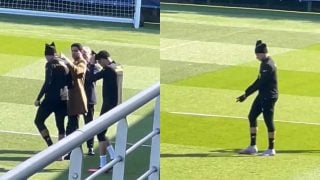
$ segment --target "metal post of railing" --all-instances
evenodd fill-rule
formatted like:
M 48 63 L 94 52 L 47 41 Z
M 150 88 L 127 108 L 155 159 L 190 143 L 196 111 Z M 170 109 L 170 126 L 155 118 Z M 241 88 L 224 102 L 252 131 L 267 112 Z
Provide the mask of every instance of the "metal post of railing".
M 126 151 L 127 140 L 128 124 L 126 119 L 124 117 L 122 120 L 118 122 L 116 139 L 115 144 L 115 156 L 117 157 L 121 157 L 121 161 L 116 164 L 113 169 L 113 174 L 112 179 L 115 180 L 123 180 L 124 178 L 125 161 Z
M 160 97 L 159 95 L 156 99 L 154 113 L 154 117 L 153 130 L 159 130 L 159 134 L 154 136 L 152 139 L 151 147 L 150 160 L 150 164 L 149 168 L 150 170 L 154 168 L 156 168 L 157 171 L 153 173 L 149 176 L 149 180 L 159 180 L 160 162 Z
M 70 162 L 69 173 L 68 180 L 81 180 L 82 167 L 83 157 L 82 149 L 79 147 L 78 147 L 73 150 L 72 151 L 70 157 Z

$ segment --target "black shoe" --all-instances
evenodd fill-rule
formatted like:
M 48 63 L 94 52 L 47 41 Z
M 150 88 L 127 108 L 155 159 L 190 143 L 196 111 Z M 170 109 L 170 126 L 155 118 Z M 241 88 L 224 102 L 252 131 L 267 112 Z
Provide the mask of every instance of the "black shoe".
M 89 148 L 88 151 L 88 155 L 90 156 L 94 156 L 95 154 L 94 150 L 92 149 L 94 148 Z

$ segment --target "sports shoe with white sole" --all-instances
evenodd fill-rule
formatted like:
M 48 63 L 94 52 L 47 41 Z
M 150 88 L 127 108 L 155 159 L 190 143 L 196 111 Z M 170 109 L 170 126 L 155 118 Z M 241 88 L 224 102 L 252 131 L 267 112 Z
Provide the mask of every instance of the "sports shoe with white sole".
M 258 149 L 256 145 L 252 146 L 249 146 L 245 149 L 242 150 L 237 153 L 241 154 L 250 154 L 248 155 L 256 154 L 258 151 Z
M 260 154 L 258 155 L 261 156 L 275 156 L 276 154 L 276 153 L 275 149 L 268 149 L 266 150 Z

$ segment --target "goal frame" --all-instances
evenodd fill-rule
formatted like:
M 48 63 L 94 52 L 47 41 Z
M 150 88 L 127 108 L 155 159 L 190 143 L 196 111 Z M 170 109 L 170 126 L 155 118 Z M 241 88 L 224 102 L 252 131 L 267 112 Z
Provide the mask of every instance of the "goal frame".
M 68 13 L 52 12 L 40 11 L 32 10 L 20 9 L 4 8 L 0 8 L 0 14 L 5 14 L 22 15 L 26 16 L 47 17 L 57 18 L 68 19 L 85 20 L 94 21 L 111 22 L 128 23 L 133 24 L 134 28 L 136 28 L 136 29 L 140 27 L 141 7 L 141 0 L 135 0 L 134 14 L 134 18 L 125 18 L 106 16 L 89 15 L 75 14 Z

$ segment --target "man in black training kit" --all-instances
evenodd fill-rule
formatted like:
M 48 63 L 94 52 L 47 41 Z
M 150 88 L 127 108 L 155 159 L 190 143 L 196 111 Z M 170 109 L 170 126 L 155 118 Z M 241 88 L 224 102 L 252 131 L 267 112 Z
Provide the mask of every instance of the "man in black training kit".
M 118 105 L 119 98 L 118 97 L 118 85 L 117 80 L 118 82 L 117 75 L 117 66 L 116 62 L 112 60 L 110 55 L 107 51 L 103 50 L 91 58 L 90 62 L 89 71 L 90 76 L 88 77 L 90 81 L 94 82 L 100 79 L 103 79 L 102 94 L 103 99 L 102 106 L 100 114 L 101 115 L 107 112 L 113 108 Z M 115 152 L 113 147 L 106 135 L 107 129 L 97 135 L 99 143 L 100 163 L 99 168 L 103 167 L 107 162 L 106 155 L 107 150 L 109 152 L 110 160 L 114 160 Z M 94 73 L 95 63 L 96 65 L 96 59 L 103 68 L 100 72 Z
M 257 40 L 255 50 L 256 58 L 261 61 L 259 75 L 255 82 L 246 89 L 244 94 L 237 98 L 237 102 L 243 102 L 249 96 L 253 93 L 258 90 L 259 92 L 253 103 L 248 117 L 250 124 L 250 132 L 251 142 L 249 146 L 238 153 L 243 154 L 254 154 L 258 152 L 258 149 L 256 145 L 257 125 L 257 118 L 262 112 L 263 114 L 264 120 L 268 130 L 269 145 L 267 150 L 260 154 L 262 156 L 273 156 L 277 153 L 274 148 L 275 137 L 274 116 L 274 110 L 275 104 L 278 98 L 278 88 L 276 66 L 274 62 L 268 54 L 267 45 L 260 40 Z
M 56 125 L 58 129 L 58 136 L 59 140 L 65 137 L 64 119 L 67 114 L 67 78 L 68 70 L 66 66 L 64 66 L 60 58 L 57 57 L 56 50 L 54 43 L 50 44 L 46 44 L 45 49 L 45 55 L 47 62 L 45 66 L 46 69 L 45 74 L 45 81 L 34 104 L 39 107 L 35 119 L 35 124 L 41 135 L 46 142 L 48 146 L 52 145 L 52 141 L 48 130 L 44 123 L 51 113 L 55 112 Z M 41 102 L 41 100 L 44 95 L 44 98 Z

